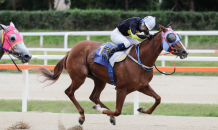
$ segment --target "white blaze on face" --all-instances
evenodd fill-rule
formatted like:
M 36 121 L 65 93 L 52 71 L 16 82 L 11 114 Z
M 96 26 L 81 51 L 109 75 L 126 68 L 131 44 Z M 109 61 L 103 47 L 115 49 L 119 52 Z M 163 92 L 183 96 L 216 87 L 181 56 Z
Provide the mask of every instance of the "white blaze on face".
M 188 53 L 187 49 L 185 48 L 181 41 L 179 41 L 179 42 L 187 53 Z
M 25 54 L 25 52 L 29 54 L 29 52 L 26 47 L 24 43 L 22 42 L 20 43 L 18 43 L 18 44 L 14 46 L 14 50 L 19 53 L 20 53 L 24 52 Z

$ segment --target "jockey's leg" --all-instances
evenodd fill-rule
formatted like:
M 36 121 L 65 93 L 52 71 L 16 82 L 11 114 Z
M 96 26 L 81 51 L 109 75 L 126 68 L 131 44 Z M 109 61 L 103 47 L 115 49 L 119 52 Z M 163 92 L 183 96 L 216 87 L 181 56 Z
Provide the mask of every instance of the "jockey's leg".
M 109 49 L 109 50 L 102 55 L 105 57 L 108 61 L 109 59 L 114 53 L 118 51 L 124 50 L 129 47 L 125 47 L 125 44 L 123 43 L 122 43 L 118 44 L 118 45 L 114 47 Z
M 141 44 L 141 42 L 137 40 L 132 38 L 133 37 L 127 37 L 129 36 L 126 37 L 131 44 L 131 45 L 135 44 L 133 45 L 138 45 L 140 42 Z
M 131 45 L 131 43 L 127 38 L 127 37 L 122 35 L 116 27 L 116 29 L 112 31 L 111 36 L 111 40 L 116 44 L 118 45 L 114 47 L 109 49 L 109 50 L 102 55 L 105 57 L 108 61 L 109 59 L 115 52 L 123 50 L 127 48 Z

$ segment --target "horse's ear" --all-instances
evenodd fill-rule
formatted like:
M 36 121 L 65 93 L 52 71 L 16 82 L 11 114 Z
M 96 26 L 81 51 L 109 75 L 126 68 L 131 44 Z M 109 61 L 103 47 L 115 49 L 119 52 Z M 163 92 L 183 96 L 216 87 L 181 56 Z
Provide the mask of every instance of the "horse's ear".
M 161 31 L 164 27 L 160 24 L 159 25 Z
M 10 30 L 9 29 L 8 27 L 2 24 L 0 24 L 0 28 L 1 28 L 6 31 Z
M 163 26 L 159 24 L 160 29 L 162 32 L 162 29 L 165 33 L 166 30 L 164 26 L 163 28 Z
M 10 22 L 10 26 L 13 26 L 15 29 L 15 26 L 13 22 Z

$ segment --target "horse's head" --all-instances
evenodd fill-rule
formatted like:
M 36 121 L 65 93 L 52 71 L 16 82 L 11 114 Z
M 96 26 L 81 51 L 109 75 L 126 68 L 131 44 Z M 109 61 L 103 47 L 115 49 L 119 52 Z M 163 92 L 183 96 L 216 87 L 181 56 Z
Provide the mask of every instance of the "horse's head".
M 183 45 L 181 41 L 181 36 L 172 30 L 171 26 L 167 27 L 169 28 L 164 28 L 163 26 L 159 25 L 160 26 L 160 30 L 162 30 L 161 33 L 161 38 L 162 46 L 165 51 L 169 52 L 173 51 L 172 55 L 173 54 L 179 56 L 180 56 L 181 59 L 183 59 L 187 57 L 188 53 L 186 49 Z
M 23 41 L 23 38 L 19 32 L 15 27 L 13 23 L 11 22 L 9 26 L 7 26 L 0 24 L 0 45 L 4 48 L 13 52 L 12 55 L 20 60 L 21 60 L 22 63 L 26 63 L 30 61 L 32 56 L 28 50 L 27 49 Z M 0 48 L 0 60 L 4 53 L 3 49 Z M 4 52 L 8 53 L 7 51 Z

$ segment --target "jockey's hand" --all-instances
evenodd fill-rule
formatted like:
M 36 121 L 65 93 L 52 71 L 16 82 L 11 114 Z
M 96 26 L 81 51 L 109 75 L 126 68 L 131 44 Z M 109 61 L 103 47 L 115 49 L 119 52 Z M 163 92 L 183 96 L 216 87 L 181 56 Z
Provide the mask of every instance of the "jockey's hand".
M 155 36 L 150 34 L 149 34 L 148 37 L 149 41 L 150 40 Z

